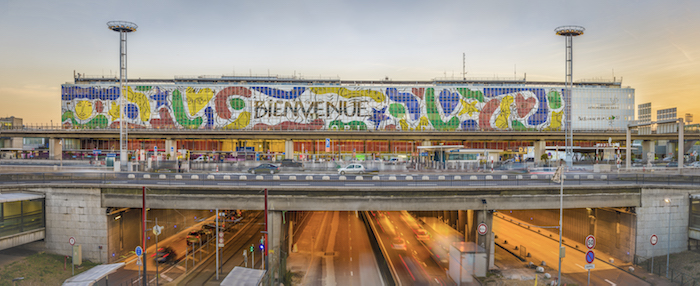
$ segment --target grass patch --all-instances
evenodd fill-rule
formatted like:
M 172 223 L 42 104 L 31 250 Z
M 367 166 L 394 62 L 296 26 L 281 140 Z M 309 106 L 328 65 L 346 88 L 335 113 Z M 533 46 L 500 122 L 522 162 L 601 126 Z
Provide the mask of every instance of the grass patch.
M 0 268 L 0 286 L 8 286 L 12 285 L 12 279 L 20 277 L 24 277 L 23 281 L 18 281 L 17 285 L 61 285 L 64 281 L 72 276 L 71 273 L 70 259 L 68 259 L 68 264 L 64 271 L 64 256 L 44 253 L 39 253 L 27 257 L 21 260 Z M 75 276 L 99 264 L 88 261 L 83 261 L 83 265 L 75 267 Z

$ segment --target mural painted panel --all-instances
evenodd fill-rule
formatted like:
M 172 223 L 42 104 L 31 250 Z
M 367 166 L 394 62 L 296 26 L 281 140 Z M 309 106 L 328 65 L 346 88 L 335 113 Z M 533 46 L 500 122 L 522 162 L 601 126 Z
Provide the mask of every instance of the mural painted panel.
M 443 131 L 512 130 L 524 131 L 563 130 L 565 100 L 559 88 L 509 88 L 443 87 L 430 86 L 414 87 L 306 86 L 249 86 L 193 85 L 189 86 L 167 85 L 142 86 L 130 85 L 124 88 L 126 106 L 124 119 L 130 128 L 236 129 L 261 130 L 435 130 Z M 99 85 L 63 85 L 62 90 L 62 123 L 65 128 L 119 128 L 120 116 L 120 102 L 119 87 Z

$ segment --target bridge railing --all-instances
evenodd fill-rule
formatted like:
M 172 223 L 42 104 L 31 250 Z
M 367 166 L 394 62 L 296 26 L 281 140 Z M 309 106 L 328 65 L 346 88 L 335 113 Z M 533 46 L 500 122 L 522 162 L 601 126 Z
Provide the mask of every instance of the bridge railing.
M 201 173 L 197 174 L 187 173 L 125 173 L 103 172 L 71 173 L 47 172 L 45 173 L 10 173 L 0 174 L 0 185 L 41 184 L 53 185 L 58 184 L 103 184 L 112 185 L 116 184 L 139 185 L 191 185 L 214 186 L 304 186 L 370 188 L 385 187 L 411 187 L 428 189 L 438 187 L 483 187 L 514 186 L 556 186 L 560 183 L 553 182 L 549 174 L 394 174 L 368 175 L 338 175 L 334 173 L 318 174 L 289 173 L 257 175 L 245 173 Z M 655 174 L 593 174 L 565 175 L 564 186 L 589 185 L 669 185 L 696 186 L 700 185 L 700 176 L 693 175 Z

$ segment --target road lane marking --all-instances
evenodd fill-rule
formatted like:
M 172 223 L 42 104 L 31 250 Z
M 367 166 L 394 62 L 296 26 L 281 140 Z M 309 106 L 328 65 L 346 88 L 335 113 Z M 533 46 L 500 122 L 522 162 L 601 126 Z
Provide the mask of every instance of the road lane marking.
M 580 265 L 575 263 L 575 265 L 583 269 L 586 269 L 584 267 Z
M 616 284 L 611 281 L 607 279 L 604 280 L 609 283 L 610 284 L 612 285 L 610 286 L 616 286 Z
M 352 277 L 353 275 L 353 271 L 352 270 L 350 274 L 351 274 Z

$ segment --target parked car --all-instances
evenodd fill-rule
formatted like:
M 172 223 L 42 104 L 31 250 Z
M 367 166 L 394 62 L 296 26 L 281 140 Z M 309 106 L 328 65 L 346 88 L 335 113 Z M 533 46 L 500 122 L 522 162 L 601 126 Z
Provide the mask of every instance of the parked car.
M 160 247 L 155 254 L 153 254 L 154 258 L 157 263 L 165 263 L 172 264 L 176 262 L 176 254 L 172 248 L 168 247 Z
M 276 165 L 266 163 L 249 169 L 248 172 L 254 174 L 267 173 L 272 174 L 279 173 L 279 167 Z
M 191 161 L 194 162 L 204 162 L 205 160 L 205 156 L 203 155 Z
M 295 161 L 291 159 L 283 159 L 281 162 L 281 166 L 284 167 L 302 167 L 303 165 L 303 163 L 301 162 Z
M 369 169 L 365 168 L 362 164 L 351 164 L 344 167 L 338 169 L 338 173 L 341 175 L 350 174 L 361 174 L 374 173 L 378 172 L 378 169 Z

